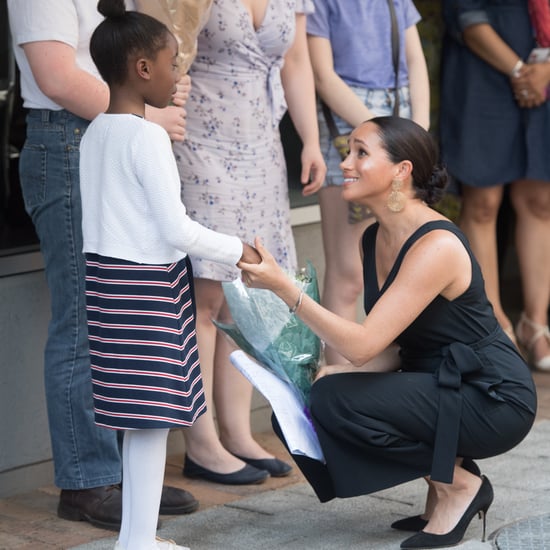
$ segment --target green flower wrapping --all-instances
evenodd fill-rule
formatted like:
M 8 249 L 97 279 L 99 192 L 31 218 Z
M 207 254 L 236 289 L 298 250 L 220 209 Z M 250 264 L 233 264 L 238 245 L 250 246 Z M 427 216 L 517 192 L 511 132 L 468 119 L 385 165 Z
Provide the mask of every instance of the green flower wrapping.
M 309 402 L 309 392 L 319 365 L 321 350 L 321 340 L 295 315 L 290 313 L 286 304 L 269 290 L 247 288 L 240 279 L 222 284 L 225 296 L 233 318 L 234 324 L 225 324 L 214 321 L 215 325 L 232 339 L 237 346 L 294 388 L 305 407 Z M 307 295 L 319 303 L 319 291 L 316 271 L 309 261 L 307 267 L 294 276 L 296 286 Z

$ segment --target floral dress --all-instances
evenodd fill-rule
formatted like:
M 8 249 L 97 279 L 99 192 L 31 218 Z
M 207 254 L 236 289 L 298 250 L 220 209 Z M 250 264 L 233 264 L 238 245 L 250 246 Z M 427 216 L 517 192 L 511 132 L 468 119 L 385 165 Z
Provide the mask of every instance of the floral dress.
M 214 0 L 208 22 L 199 35 L 197 55 L 189 73 L 192 80 L 191 93 L 186 105 L 187 117 L 187 136 L 184 142 L 174 146 L 182 183 L 182 198 L 189 215 L 197 221 L 216 231 L 236 235 L 249 243 L 258 235 L 283 268 L 296 270 L 296 252 L 291 228 L 286 166 L 278 126 L 286 107 L 280 74 L 286 52 L 291 45 L 295 34 L 295 13 L 312 11 L 311 0 L 270 0 L 263 21 L 258 29 L 254 28 L 250 15 L 240 0 Z M 228 282 L 239 276 L 239 269 L 191 256 L 195 277 Z

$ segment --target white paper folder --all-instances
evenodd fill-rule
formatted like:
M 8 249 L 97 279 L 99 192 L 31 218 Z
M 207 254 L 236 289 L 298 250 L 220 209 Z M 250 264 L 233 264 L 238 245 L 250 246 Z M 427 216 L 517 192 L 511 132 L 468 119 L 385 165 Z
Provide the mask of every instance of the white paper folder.
M 306 456 L 324 462 L 324 458 L 316 432 L 302 404 L 295 391 L 285 382 L 242 351 L 238 350 L 230 353 L 230 359 L 232 363 L 254 386 L 269 402 L 278 421 L 288 446 L 292 453 Z

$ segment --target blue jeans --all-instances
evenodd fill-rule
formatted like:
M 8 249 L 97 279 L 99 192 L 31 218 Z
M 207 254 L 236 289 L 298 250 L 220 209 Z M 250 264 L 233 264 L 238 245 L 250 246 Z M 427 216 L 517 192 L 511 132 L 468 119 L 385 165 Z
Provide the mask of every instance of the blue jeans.
M 47 280 L 51 297 L 51 316 L 45 353 L 45 388 L 56 485 L 64 489 L 81 489 L 119 483 L 121 479 L 121 462 L 116 432 L 95 425 L 94 416 L 85 301 L 85 264 L 83 252 L 79 176 L 79 144 L 88 122 L 65 111 L 31 110 L 27 117 L 27 135 L 20 159 L 20 177 L 25 207 L 35 226 L 45 263 Z

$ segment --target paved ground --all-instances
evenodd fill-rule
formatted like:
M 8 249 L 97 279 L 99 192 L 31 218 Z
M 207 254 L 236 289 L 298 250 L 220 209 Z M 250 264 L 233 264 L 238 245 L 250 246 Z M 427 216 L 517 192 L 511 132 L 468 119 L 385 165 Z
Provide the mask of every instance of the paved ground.
M 321 505 L 304 482 L 267 492 L 185 517 L 164 522 L 160 535 L 186 545 L 193 550 L 244 549 L 272 550 L 283 548 L 289 550 L 360 549 L 395 550 L 408 535 L 391 530 L 388 526 L 395 519 L 418 512 L 425 487 L 424 481 L 417 481 L 368 496 L 339 500 Z M 481 543 L 482 523 L 475 518 L 461 547 L 466 549 L 535 550 L 550 549 L 550 420 L 539 421 L 528 437 L 519 447 L 503 456 L 480 462 L 481 468 L 490 478 L 494 486 L 496 499 L 488 514 L 488 534 L 492 535 L 488 542 Z M 78 546 L 78 550 L 112 550 L 115 537 Z
M 181 476 L 182 456 L 170 456 L 167 464 L 166 483 L 190 490 L 202 503 L 199 511 L 188 516 L 163 518 L 160 536 L 171 538 L 196 550 L 267 550 L 283 548 L 290 550 L 344 550 L 365 549 L 382 550 L 397 549 L 406 535 L 390 530 L 389 525 L 395 519 L 420 512 L 425 489 L 423 481 L 416 481 L 372 495 L 320 504 L 300 474 L 295 471 L 287 478 L 269 480 L 262 485 L 233 487 L 186 479 Z M 550 375 L 536 373 L 535 377 L 539 396 L 537 420 L 531 433 L 521 445 L 505 455 L 479 462 L 482 469 L 491 480 L 495 489 L 495 501 L 489 511 L 487 523 L 488 542 L 480 543 L 481 522 L 475 519 L 467 532 L 466 541 L 458 548 L 472 550 L 550 550 Z M 95 528 L 86 523 L 60 520 L 55 513 L 59 490 L 50 486 L 30 493 L 0 500 L 0 550 L 50 550 L 54 549 L 111 550 L 114 546 L 114 533 Z M 282 459 L 286 457 L 279 441 L 271 434 L 257 434 L 259 442 Z

